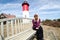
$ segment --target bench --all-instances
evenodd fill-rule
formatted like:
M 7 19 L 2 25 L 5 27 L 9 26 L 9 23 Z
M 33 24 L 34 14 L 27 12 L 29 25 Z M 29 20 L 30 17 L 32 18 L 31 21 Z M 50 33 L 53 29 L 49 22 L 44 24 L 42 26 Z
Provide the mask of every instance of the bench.
M 36 31 L 32 30 L 33 29 L 30 29 L 26 30 L 22 32 L 20 32 L 20 33 L 15 35 L 11 37 L 6 38 L 5 40 L 28 40 L 32 38 L 30 37 L 33 37 Z

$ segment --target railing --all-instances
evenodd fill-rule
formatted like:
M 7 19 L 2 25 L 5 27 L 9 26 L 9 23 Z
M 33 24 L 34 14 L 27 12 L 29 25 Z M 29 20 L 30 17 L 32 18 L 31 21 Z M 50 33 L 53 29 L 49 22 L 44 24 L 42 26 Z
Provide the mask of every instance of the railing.
M 14 18 L 10 19 L 1 19 L 0 22 L 0 38 L 4 40 L 4 39 L 9 37 L 12 36 L 13 36 L 25 30 L 27 30 L 31 28 L 30 26 L 29 28 L 30 22 L 31 24 L 31 19 L 25 18 Z M 23 20 L 26 19 L 30 21 L 27 23 L 23 23 Z M 28 24 L 28 25 L 27 26 L 27 24 Z

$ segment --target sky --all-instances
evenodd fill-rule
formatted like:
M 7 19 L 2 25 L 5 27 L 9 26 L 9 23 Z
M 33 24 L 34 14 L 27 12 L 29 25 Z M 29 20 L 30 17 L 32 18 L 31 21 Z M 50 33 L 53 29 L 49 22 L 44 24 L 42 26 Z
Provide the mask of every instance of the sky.
M 30 6 L 29 7 L 29 17 L 32 18 L 33 18 L 34 14 L 38 13 L 40 19 L 44 20 L 47 19 L 56 19 L 60 18 L 60 0 L 27 0 L 27 2 L 28 2 Z M 22 3 L 25 1 L 23 0 L 0 0 L 0 14 L 3 13 L 14 15 L 16 15 L 16 17 L 22 17 L 22 13 L 23 15 L 22 10 Z

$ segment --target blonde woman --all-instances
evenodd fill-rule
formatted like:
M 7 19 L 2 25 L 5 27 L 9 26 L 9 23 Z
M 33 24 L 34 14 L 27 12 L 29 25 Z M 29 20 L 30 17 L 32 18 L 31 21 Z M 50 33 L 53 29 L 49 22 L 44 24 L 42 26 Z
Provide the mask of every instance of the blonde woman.
M 32 26 L 33 30 L 37 31 L 36 32 L 37 40 L 43 40 L 43 30 L 40 24 L 41 22 L 39 16 L 38 18 L 38 14 L 36 14 L 35 13 L 34 18 L 32 21 L 33 27 Z

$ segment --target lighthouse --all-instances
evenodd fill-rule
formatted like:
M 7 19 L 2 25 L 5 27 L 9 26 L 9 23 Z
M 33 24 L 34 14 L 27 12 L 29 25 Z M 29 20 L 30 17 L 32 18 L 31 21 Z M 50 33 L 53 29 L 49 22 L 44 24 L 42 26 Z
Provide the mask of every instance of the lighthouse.
M 27 23 L 28 22 L 27 18 L 29 18 L 29 3 L 25 0 L 22 4 L 22 8 L 23 16 L 22 14 L 23 18 L 26 18 L 24 19 L 23 19 L 23 23 Z

